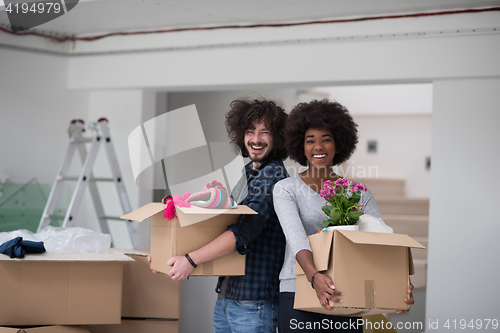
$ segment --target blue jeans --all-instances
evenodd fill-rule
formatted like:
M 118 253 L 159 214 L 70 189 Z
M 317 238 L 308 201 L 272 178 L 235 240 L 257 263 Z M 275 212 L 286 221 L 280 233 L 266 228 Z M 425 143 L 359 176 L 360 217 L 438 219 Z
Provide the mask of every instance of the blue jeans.
M 218 297 L 214 310 L 214 321 L 213 319 L 215 333 L 275 333 L 277 327 L 278 307 L 277 303 L 263 300 L 255 301 L 239 301 L 224 299 Z

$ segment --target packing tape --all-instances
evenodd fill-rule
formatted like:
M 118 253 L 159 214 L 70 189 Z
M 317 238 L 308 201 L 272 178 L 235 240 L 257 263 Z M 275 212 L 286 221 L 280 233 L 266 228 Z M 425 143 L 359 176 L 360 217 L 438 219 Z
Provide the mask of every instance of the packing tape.
M 203 263 L 203 275 L 206 276 L 213 276 L 213 260 Z
M 365 280 L 365 308 L 367 309 L 371 309 L 375 308 L 374 300 L 375 296 L 375 282 L 372 280 Z

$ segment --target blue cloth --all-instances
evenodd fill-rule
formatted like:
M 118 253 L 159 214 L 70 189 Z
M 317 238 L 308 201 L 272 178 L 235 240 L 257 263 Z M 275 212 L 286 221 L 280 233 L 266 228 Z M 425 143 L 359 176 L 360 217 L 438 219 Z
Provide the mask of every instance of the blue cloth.
M 0 253 L 11 256 L 9 258 L 23 258 L 26 253 L 42 253 L 46 251 L 43 242 L 36 242 L 24 240 L 20 236 L 10 240 L 0 245 Z
M 277 304 L 270 301 L 261 300 L 255 301 L 240 301 L 224 299 L 218 297 L 214 311 L 214 327 L 215 333 L 265 333 L 276 332 L 278 311 Z
M 246 205 L 258 213 L 261 221 L 255 224 L 255 215 L 241 215 L 235 224 L 230 225 L 227 229 L 234 233 L 236 240 L 236 250 L 241 254 L 246 254 L 246 267 L 244 276 L 230 276 L 224 298 L 235 300 L 267 300 L 277 302 L 279 295 L 279 274 L 284 260 L 285 238 L 273 206 L 273 199 L 272 194 L 274 185 L 279 181 L 289 176 L 282 161 L 274 159 L 269 159 L 253 170 L 251 162 L 245 166 L 245 174 L 232 191 L 233 198 L 239 204 Z M 248 233 L 249 225 L 256 225 L 260 232 L 249 237 Z M 220 277 L 219 287 L 222 281 Z

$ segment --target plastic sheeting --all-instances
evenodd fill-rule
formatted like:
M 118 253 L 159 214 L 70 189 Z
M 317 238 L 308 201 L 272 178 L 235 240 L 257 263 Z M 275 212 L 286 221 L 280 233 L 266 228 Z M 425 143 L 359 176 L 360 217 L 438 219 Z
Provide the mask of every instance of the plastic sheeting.
M 111 236 L 108 234 L 103 234 L 95 232 L 89 229 L 81 228 L 68 228 L 48 226 L 38 233 L 34 233 L 24 229 L 0 233 L 0 245 L 16 237 L 23 237 L 24 240 L 39 241 L 43 241 L 47 252 L 56 253 L 108 253 L 111 243 Z

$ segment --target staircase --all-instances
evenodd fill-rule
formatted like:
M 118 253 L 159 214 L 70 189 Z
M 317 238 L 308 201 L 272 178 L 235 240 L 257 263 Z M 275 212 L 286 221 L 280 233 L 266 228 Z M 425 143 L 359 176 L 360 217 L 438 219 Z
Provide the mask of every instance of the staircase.
M 426 284 L 427 258 L 428 236 L 429 208 L 429 198 L 405 198 L 405 181 L 397 179 L 364 178 L 354 180 L 365 184 L 372 193 L 376 201 L 385 223 L 394 229 L 394 233 L 408 235 L 426 247 L 426 249 L 412 249 L 412 253 L 415 270 L 415 275 L 411 275 L 411 280 L 415 288 L 425 288 Z

